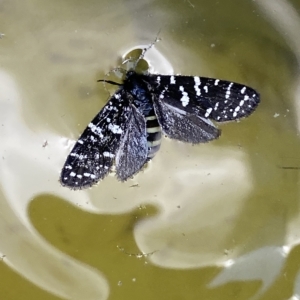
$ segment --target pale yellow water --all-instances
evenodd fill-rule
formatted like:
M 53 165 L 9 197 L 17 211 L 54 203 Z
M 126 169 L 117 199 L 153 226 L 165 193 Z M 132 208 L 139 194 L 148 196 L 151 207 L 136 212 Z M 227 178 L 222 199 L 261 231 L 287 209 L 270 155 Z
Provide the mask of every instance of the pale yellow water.
M 300 292 L 300 242 L 299 192 L 300 158 L 299 125 L 300 3 L 277 0 L 243 1 L 235 0 L 220 1 L 202 0 L 158 1 L 11 1 L 0 1 L 0 174 L 0 295 L 0 299 L 9 300 L 61 299 L 96 300 L 156 299 L 189 300 L 295 299 Z M 95 82 L 122 62 L 122 56 L 134 49 L 139 49 L 154 41 L 158 33 L 161 40 L 147 54 L 153 72 L 206 76 L 244 83 L 258 90 L 261 95 L 261 104 L 252 116 L 239 122 L 221 125 L 222 133 L 220 139 L 208 144 L 193 146 L 165 139 L 159 152 L 147 168 L 131 180 L 121 184 L 112 175 L 90 190 L 74 192 L 60 186 L 58 180 L 60 171 L 73 142 L 105 103 L 109 95 L 102 84 Z

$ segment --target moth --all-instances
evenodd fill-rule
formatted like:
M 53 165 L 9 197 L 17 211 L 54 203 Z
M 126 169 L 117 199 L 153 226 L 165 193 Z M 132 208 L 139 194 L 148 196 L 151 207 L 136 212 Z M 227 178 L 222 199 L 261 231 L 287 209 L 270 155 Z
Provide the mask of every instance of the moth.
M 126 74 L 124 81 L 120 84 L 107 80 L 98 80 L 120 86 L 108 102 L 89 124 L 73 147 L 63 167 L 60 178 L 61 184 L 72 189 L 81 189 L 90 187 L 106 176 L 115 164 L 116 178 L 121 181 L 125 181 L 137 173 L 156 154 L 160 147 L 162 134 L 172 139 L 193 144 L 205 143 L 218 138 L 221 132 L 212 121 L 223 122 L 235 120 L 249 116 L 256 108 L 260 101 L 259 93 L 252 88 L 248 86 L 224 80 L 195 76 L 140 74 L 133 70 L 129 70 Z

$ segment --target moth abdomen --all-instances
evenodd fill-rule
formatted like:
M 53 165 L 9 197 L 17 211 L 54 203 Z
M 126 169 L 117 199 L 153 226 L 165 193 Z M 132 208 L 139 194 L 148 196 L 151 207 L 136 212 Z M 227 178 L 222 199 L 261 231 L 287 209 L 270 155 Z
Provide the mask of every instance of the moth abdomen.
M 161 132 L 161 128 L 159 124 L 156 116 L 153 110 L 153 116 L 152 114 L 146 117 L 146 129 L 147 135 L 148 155 L 147 157 L 149 160 L 153 158 L 158 151 L 159 151 L 161 143 L 161 136 L 162 136 Z

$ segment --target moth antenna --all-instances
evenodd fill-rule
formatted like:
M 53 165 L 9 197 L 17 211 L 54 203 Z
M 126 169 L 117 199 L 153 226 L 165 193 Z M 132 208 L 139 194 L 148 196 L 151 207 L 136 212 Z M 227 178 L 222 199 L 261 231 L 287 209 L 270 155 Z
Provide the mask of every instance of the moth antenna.
M 143 59 L 147 51 L 151 49 L 155 44 L 161 40 L 161 38 L 159 38 L 159 36 L 161 29 L 160 29 L 155 39 L 152 43 L 142 50 L 142 52 L 136 61 L 135 65 L 135 69 L 136 68 L 139 61 Z
M 109 80 L 104 80 L 100 79 L 102 80 L 97 80 L 97 82 L 101 82 L 108 83 L 114 85 L 120 86 L 123 84 L 119 83 Z
M 121 86 L 122 84 L 109 80 L 106 80 L 107 77 L 110 76 L 111 73 L 116 71 L 120 71 L 121 73 L 126 74 L 126 70 L 124 70 L 124 69 L 120 67 L 115 67 L 117 68 L 114 68 L 107 73 L 105 74 L 104 79 L 97 80 L 97 82 L 103 82 L 104 89 L 108 92 L 107 88 L 106 87 L 106 83 L 110 83 L 109 84 Z

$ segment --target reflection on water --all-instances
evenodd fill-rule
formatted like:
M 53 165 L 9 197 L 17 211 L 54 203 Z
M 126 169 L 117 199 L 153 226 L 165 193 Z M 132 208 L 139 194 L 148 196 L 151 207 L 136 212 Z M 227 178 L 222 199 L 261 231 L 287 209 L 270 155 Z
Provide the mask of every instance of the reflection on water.
M 275 298 L 299 295 L 298 243 L 299 239 L 298 171 L 283 169 L 277 166 L 299 165 L 298 135 L 299 121 L 298 110 L 299 7 L 286 1 L 263 0 L 255 2 L 194 0 L 186 1 L 146 1 L 138 1 L 64 2 L 3 1 L 0 12 L 0 91 L 1 211 L 0 226 L 3 284 L 8 288 L 0 291 L 0 299 L 15 299 L 16 287 L 31 299 L 152 299 L 160 293 L 164 298 L 197 299 L 226 299 Z M 240 82 L 254 87 L 261 92 L 262 103 L 254 115 L 240 123 L 222 125 L 222 138 L 210 144 L 192 146 L 164 139 L 159 153 L 144 171 L 127 183 L 119 183 L 112 175 L 92 190 L 73 192 L 61 187 L 58 182 L 60 169 L 71 145 L 110 95 L 96 80 L 104 77 L 130 51 L 152 42 L 161 28 L 160 41 L 145 57 L 155 73 L 176 73 L 214 77 Z M 17 276 L 9 276 L 12 269 Z M 136 253 L 152 255 L 129 255 Z

